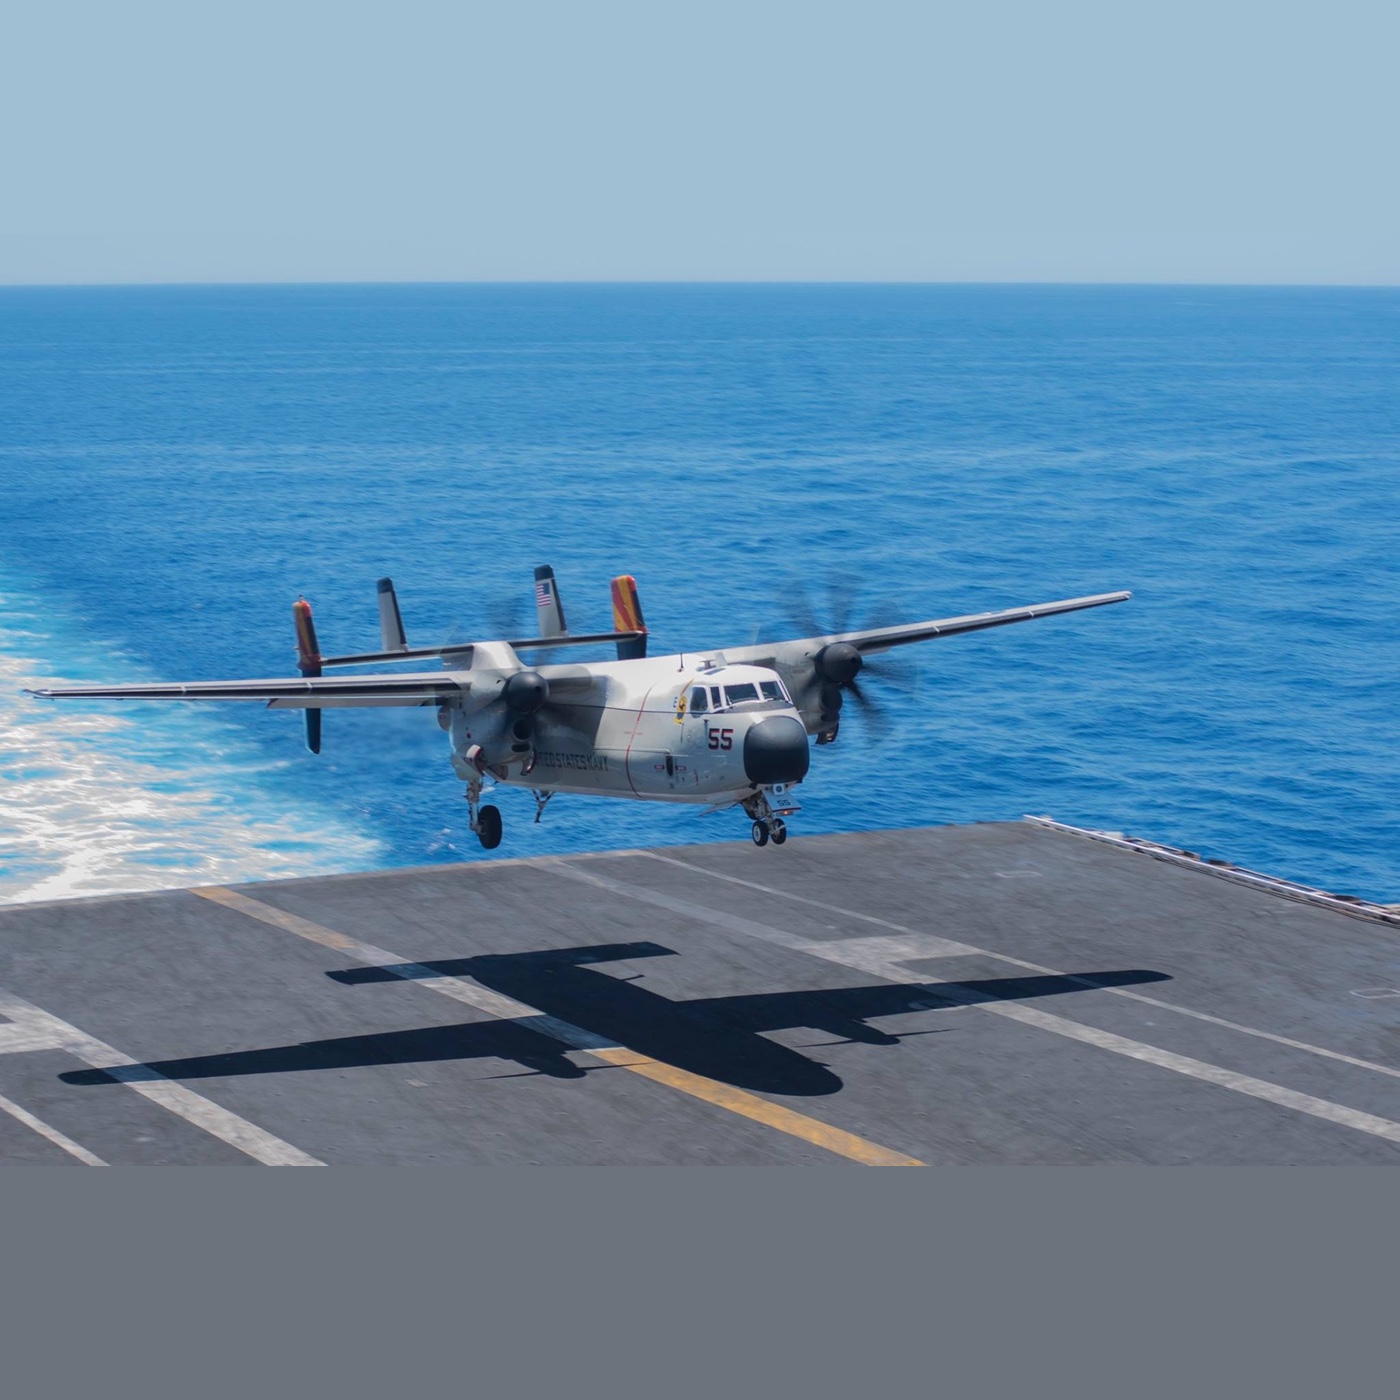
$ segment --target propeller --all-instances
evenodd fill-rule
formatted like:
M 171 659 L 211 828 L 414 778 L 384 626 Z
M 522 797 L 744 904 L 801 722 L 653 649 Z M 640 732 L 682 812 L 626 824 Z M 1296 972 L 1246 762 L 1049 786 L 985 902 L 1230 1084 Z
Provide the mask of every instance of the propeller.
M 797 697 L 800 708 L 807 709 L 812 687 L 817 689 L 821 729 L 817 736 L 818 744 L 831 744 L 837 737 L 845 696 L 851 696 L 872 733 L 881 734 L 888 730 L 890 721 L 887 709 L 858 678 L 870 663 L 854 645 L 840 641 L 827 643 L 812 657 L 813 679 L 801 688 L 809 693 Z M 820 637 L 845 634 L 883 624 L 894 610 L 886 605 L 858 610 L 855 581 L 840 577 L 828 583 L 823 607 L 817 607 L 801 583 L 790 594 L 791 622 L 800 635 Z M 918 690 L 910 657 L 882 654 L 871 675 L 913 695 Z
M 496 735 L 476 747 L 475 763 L 481 769 L 524 760 L 526 774 L 533 766 L 534 739 L 542 722 L 566 729 L 582 729 L 584 739 L 593 739 L 585 718 L 582 723 L 577 709 L 571 713 L 567 706 L 598 703 L 598 679 L 586 666 L 556 667 L 552 679 L 529 667 L 506 675 L 498 694 L 485 709 L 487 713 L 494 709 L 499 716 L 499 729 L 489 720 L 487 733 Z

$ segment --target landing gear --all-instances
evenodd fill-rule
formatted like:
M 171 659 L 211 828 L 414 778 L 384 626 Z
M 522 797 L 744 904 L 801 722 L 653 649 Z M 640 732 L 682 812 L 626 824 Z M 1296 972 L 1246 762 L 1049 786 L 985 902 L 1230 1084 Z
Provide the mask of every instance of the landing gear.
M 783 817 L 798 812 L 800 808 L 787 784 L 774 784 L 754 792 L 742 802 L 743 809 L 752 821 L 751 838 L 756 846 L 763 847 L 771 840 L 774 845 L 783 845 L 787 839 L 787 829 Z
M 502 818 L 498 807 L 488 804 L 479 809 L 477 821 L 477 834 L 482 847 L 488 850 L 498 848 L 502 838 Z
M 483 848 L 490 850 L 499 847 L 502 837 L 502 819 L 499 809 L 493 805 L 480 805 L 482 786 L 479 781 L 470 781 L 465 795 L 469 806 L 469 828 L 476 833 Z
M 536 802 L 536 813 L 534 819 L 535 825 L 540 823 L 546 806 L 555 794 L 553 791 L 531 790 Z

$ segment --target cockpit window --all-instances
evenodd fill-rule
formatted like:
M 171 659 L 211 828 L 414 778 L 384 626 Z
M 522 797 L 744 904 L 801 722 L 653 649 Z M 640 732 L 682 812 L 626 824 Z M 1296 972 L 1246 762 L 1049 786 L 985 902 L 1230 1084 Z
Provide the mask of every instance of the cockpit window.
M 759 686 L 764 699 L 786 702 L 787 697 L 780 683 L 776 680 L 770 681 L 760 681 Z
M 721 688 L 716 685 L 710 688 L 711 699 L 714 708 L 719 709 L 723 704 Z
M 725 686 L 725 694 L 727 703 L 731 706 L 748 701 L 757 701 L 760 697 L 756 686 L 750 683 Z
M 707 689 L 702 686 L 696 686 L 691 692 L 689 708 L 691 713 L 700 713 L 708 710 L 708 700 Z

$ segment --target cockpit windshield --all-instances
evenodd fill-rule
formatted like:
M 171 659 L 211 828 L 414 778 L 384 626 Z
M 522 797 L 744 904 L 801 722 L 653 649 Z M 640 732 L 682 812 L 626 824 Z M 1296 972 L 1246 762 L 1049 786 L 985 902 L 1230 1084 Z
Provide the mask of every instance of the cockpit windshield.
M 780 680 L 774 679 L 739 682 L 724 685 L 722 690 L 718 687 L 711 687 L 712 709 L 751 706 L 765 708 L 790 707 L 792 703 Z
M 738 707 L 761 710 L 791 708 L 793 703 L 783 682 L 769 671 L 765 677 L 764 668 L 747 668 L 711 672 L 719 683 L 707 682 L 703 672 L 686 692 L 684 711 L 692 715 L 714 714 Z

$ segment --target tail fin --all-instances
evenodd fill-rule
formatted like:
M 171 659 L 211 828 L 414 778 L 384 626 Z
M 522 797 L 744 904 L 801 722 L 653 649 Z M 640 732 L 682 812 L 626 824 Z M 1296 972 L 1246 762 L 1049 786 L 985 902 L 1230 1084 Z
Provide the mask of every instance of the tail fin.
M 552 567 L 546 565 L 537 567 L 534 571 L 535 585 L 535 601 L 537 606 L 540 638 L 567 635 L 567 626 L 557 585 Z
M 645 634 L 646 628 L 639 599 L 635 578 L 629 574 L 613 578 L 611 586 L 614 631 L 640 631 Z M 647 637 L 642 637 L 617 643 L 617 655 L 620 660 L 645 658 L 647 651 Z
M 384 652 L 403 651 L 407 650 L 406 636 L 392 579 L 385 577 L 377 581 L 378 601 L 382 647 Z
M 302 597 L 293 604 L 293 610 L 298 652 L 298 669 L 303 677 L 315 677 L 322 675 L 322 660 L 316 635 L 310 604 Z M 305 737 L 307 748 L 313 753 L 319 753 L 321 745 L 321 711 L 317 708 L 306 708 L 305 713 Z

